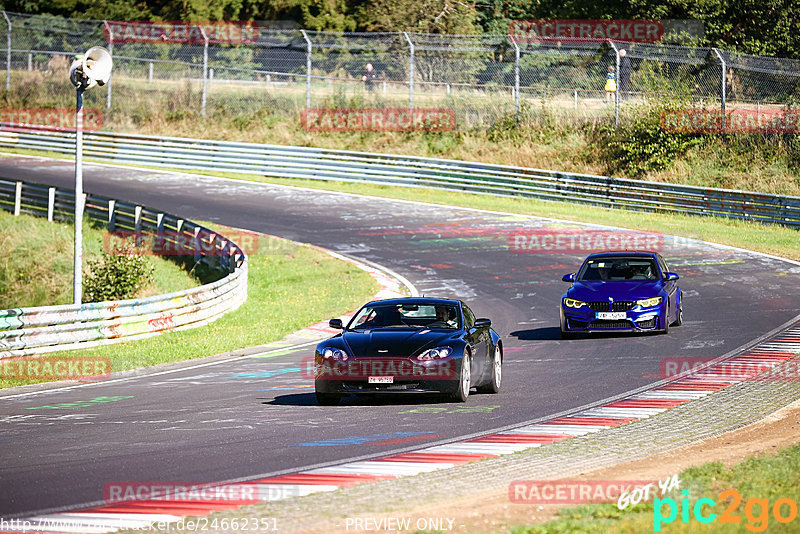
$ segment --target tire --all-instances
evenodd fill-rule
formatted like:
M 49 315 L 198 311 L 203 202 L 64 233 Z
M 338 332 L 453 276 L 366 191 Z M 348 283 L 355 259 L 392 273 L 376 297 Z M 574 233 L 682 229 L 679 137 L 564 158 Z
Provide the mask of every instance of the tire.
M 469 395 L 469 391 L 471 386 L 471 352 L 465 351 L 462 361 L 461 370 L 460 370 L 457 389 L 451 393 L 451 399 L 456 402 L 466 402 Z
M 492 371 L 490 381 L 486 384 L 480 386 L 476 389 L 480 393 L 486 393 L 495 394 L 499 392 L 502 380 L 502 351 L 499 345 L 496 345 L 491 364 Z
M 672 326 L 681 326 L 683 323 L 683 317 L 682 304 L 681 306 L 680 304 L 677 318 L 672 324 Z
M 562 340 L 569 340 L 578 338 L 576 333 L 563 330 L 560 331 L 560 336 Z
M 317 401 L 320 406 L 334 406 L 340 404 L 341 396 L 337 394 L 322 393 L 318 392 L 315 392 Z
M 663 324 L 664 322 L 664 327 L 661 331 L 660 333 L 665 335 L 669 333 L 670 325 L 669 319 L 670 315 L 669 304 L 667 304 L 667 308 L 665 312 L 664 319 Z

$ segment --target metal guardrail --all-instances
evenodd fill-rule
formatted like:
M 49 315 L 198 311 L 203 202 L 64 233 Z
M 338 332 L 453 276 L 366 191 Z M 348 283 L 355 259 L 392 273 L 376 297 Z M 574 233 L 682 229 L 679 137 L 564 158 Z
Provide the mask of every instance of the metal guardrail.
M 107 162 L 204 171 L 220 171 L 290 178 L 436 188 L 474 193 L 570 202 L 630 210 L 718 216 L 800 227 L 800 197 L 652 182 L 455 160 L 313 148 L 222 141 L 92 132 L 84 134 L 84 156 Z M 0 122 L 0 146 L 72 154 L 74 150 L 74 134 Z
M 0 359 L 5 358 L 102 345 L 148 337 L 165 331 L 196 327 L 206 324 L 239 307 L 247 298 L 248 259 L 239 246 L 218 233 L 190 221 L 134 204 L 90 194 L 84 195 L 85 211 L 90 219 L 107 225 L 108 229 L 126 236 L 156 234 L 165 246 L 182 253 L 190 252 L 195 260 L 221 272 L 226 275 L 215 282 L 181 291 L 144 298 L 119 301 L 0 310 Z M 46 217 L 50 220 L 59 219 L 71 220 L 74 216 L 75 192 L 33 184 L 0 179 L 0 209 Z

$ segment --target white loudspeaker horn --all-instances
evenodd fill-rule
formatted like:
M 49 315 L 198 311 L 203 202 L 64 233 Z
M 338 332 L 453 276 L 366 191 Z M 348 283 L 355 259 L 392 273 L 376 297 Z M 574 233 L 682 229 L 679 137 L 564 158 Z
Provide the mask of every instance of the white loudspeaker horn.
M 85 53 L 81 63 L 81 70 L 88 79 L 89 83 L 87 88 L 92 87 L 96 84 L 103 86 L 110 80 L 113 63 L 111 54 L 105 49 L 101 47 L 92 47 Z

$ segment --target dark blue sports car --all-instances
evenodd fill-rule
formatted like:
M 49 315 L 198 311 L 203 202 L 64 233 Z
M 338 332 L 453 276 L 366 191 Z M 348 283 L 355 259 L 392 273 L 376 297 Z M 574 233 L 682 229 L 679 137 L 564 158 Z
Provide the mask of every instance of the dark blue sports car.
M 562 338 L 568 338 L 577 333 L 619 331 L 657 331 L 668 333 L 670 325 L 677 326 L 682 325 L 682 292 L 677 283 L 678 275 L 669 271 L 665 261 L 659 253 L 640 251 L 595 253 L 587 257 L 578 272 L 565 275 L 561 280 L 572 283 L 571 288 L 562 296 L 560 310 L 560 326 Z
M 460 300 L 425 298 L 403 298 L 369 302 L 363 306 L 345 327 L 340 319 L 331 319 L 330 326 L 344 332 L 318 344 L 315 354 L 315 390 L 317 401 L 322 405 L 336 405 L 343 396 L 353 393 L 431 392 L 444 393 L 459 402 L 465 402 L 473 386 L 480 392 L 498 393 L 502 378 L 502 342 L 488 319 L 477 319 L 468 306 Z

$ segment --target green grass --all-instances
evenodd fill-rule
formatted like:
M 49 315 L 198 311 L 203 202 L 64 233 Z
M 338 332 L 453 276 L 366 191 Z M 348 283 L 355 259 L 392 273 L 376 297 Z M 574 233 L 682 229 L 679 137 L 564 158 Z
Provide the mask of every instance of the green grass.
M 755 456 L 729 468 L 718 462 L 709 463 L 683 471 L 679 476 L 682 490 L 688 490 L 689 514 L 688 521 L 683 524 L 680 510 L 682 495 L 676 491 L 667 496 L 675 499 L 679 514 L 672 523 L 662 525 L 661 532 L 685 534 L 699 532 L 743 533 L 748 532 L 798 532 L 800 517 L 787 524 L 779 524 L 772 512 L 777 499 L 785 498 L 800 506 L 800 444 L 782 450 L 776 455 Z M 510 531 L 515 534 L 553 534 L 572 533 L 601 534 L 654 532 L 654 505 L 652 500 L 620 511 L 615 503 L 597 504 L 562 509 L 557 513 L 558 518 L 540 525 L 516 527 Z M 713 507 L 703 505 L 703 514 L 716 513 L 717 519 L 705 526 L 693 518 L 692 509 L 699 498 L 711 498 L 717 505 Z M 736 508 L 732 498 L 720 498 L 720 492 L 730 488 L 736 490 L 741 497 L 741 501 Z M 723 524 L 718 519 L 729 506 L 731 515 L 740 517 L 738 523 Z M 763 516 L 760 505 L 748 504 L 751 499 L 765 499 L 769 507 Z M 784 516 L 789 515 L 789 505 L 783 505 L 781 512 Z M 669 507 L 665 504 L 660 507 L 664 516 L 668 515 Z
M 3 209 L 0 213 L 0 309 L 64 304 L 71 304 L 73 300 L 73 224 L 60 221 L 50 222 L 43 218 L 27 215 L 14 216 Z M 152 255 L 148 260 L 154 268 L 154 283 L 139 294 L 140 297 L 171 292 L 198 286 L 200 282 L 175 263 Z M 106 232 L 85 220 L 84 225 L 84 274 L 88 261 L 101 259 Z
M 132 369 L 207 356 L 274 341 L 316 322 L 353 310 L 377 292 L 379 286 L 370 275 L 352 264 L 334 258 L 316 249 L 280 240 L 262 240 L 257 252 L 249 256 L 248 299 L 241 307 L 210 324 L 194 329 L 167 333 L 143 340 L 53 354 L 68 357 L 106 356 L 110 358 L 113 371 Z M 22 385 L 30 382 L 0 380 L 0 388 Z

